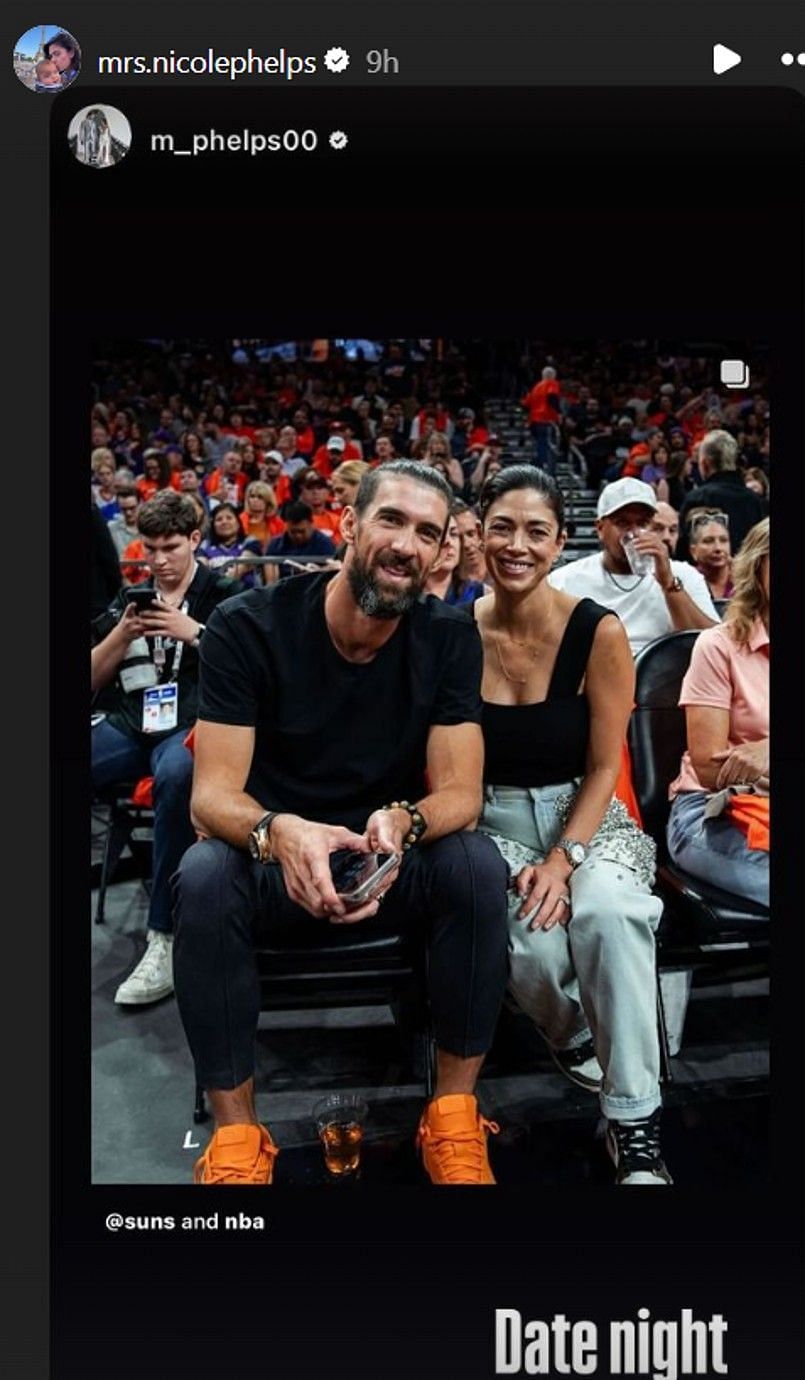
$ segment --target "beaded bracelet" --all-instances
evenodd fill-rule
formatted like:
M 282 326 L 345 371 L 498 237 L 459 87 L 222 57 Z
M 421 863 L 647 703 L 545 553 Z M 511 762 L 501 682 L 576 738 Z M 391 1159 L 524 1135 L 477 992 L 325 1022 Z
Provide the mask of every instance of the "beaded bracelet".
M 403 843 L 403 851 L 407 851 L 418 842 L 427 829 L 427 823 L 417 806 L 412 804 L 405 800 L 399 800 L 379 808 L 386 810 L 405 809 L 411 817 L 411 825 Z

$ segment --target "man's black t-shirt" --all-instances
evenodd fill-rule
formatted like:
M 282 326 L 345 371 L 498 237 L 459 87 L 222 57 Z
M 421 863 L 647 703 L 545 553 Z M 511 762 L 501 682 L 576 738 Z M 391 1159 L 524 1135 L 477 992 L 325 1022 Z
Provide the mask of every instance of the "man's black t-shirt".
M 199 719 L 217 723 L 255 727 L 257 740 L 245 790 L 268 809 L 282 809 L 321 823 L 338 823 L 361 831 L 370 812 L 394 799 L 417 800 L 423 794 L 427 736 L 430 726 L 480 722 L 481 641 L 469 615 L 430 596 L 419 600 L 371 662 L 362 666 L 348 662 L 335 650 L 326 625 L 323 596 L 333 572 L 302 576 L 228 600 L 211 618 L 201 644 Z

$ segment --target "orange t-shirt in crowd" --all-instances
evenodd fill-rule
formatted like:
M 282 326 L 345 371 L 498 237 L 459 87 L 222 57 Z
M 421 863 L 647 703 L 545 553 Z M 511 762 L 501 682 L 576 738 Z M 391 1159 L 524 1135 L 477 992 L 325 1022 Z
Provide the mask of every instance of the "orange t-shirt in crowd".
M 241 439 L 247 439 L 253 443 L 255 442 L 257 428 L 253 426 L 241 426 L 236 428 L 229 425 L 220 427 L 223 435 L 233 435 Z
M 312 427 L 309 426 L 305 428 L 297 431 L 297 452 L 302 455 L 307 456 L 311 455 L 315 446 L 315 434 Z
M 241 526 L 245 536 L 255 538 L 265 547 L 270 539 L 280 535 L 286 530 L 286 523 L 276 514 L 257 523 L 250 521 L 248 512 L 244 511 L 240 515 Z
M 333 465 L 326 445 L 322 445 L 316 450 L 311 464 L 320 474 L 329 479 L 333 471 Z M 358 460 L 362 459 L 361 449 L 352 442 L 347 442 L 344 451 L 338 453 L 336 466 L 349 460 Z
M 556 379 L 540 380 L 522 399 L 522 404 L 528 411 L 529 422 L 533 424 L 554 422 L 558 419 L 559 411 L 557 407 L 551 406 L 548 400 L 552 397 L 558 402 L 561 392 L 559 383 Z
M 331 536 L 336 545 L 340 540 L 340 531 L 341 513 L 327 510 L 314 514 L 312 519 L 314 527 L 326 533 Z
M 141 502 L 145 502 L 158 492 L 160 487 L 158 481 L 142 476 L 135 481 L 135 487 L 138 493 Z M 174 470 L 170 477 L 168 487 L 176 491 L 181 492 L 181 488 L 178 474 Z
M 127 566 L 126 561 L 135 561 L 146 560 L 142 539 L 138 538 L 131 542 L 125 547 L 120 559 L 121 565 L 121 572 L 124 583 L 128 585 L 137 585 L 149 581 L 151 574 L 150 568 L 146 566 Z
M 277 504 L 281 506 L 292 498 L 292 487 L 290 475 L 280 475 L 276 481 L 272 484 Z
M 217 495 L 224 485 L 236 484 L 238 492 L 237 504 L 242 506 L 245 490 L 249 482 L 248 476 L 241 471 L 233 475 L 225 476 L 221 470 L 217 469 L 208 477 L 206 482 L 208 495 Z

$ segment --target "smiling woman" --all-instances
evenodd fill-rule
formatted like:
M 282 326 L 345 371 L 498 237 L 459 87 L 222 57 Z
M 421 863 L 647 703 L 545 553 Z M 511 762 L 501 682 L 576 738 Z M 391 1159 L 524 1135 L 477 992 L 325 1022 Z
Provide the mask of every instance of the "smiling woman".
M 618 619 L 591 599 L 576 599 L 552 587 L 546 579 L 566 540 L 562 497 L 553 479 L 533 466 L 511 466 L 488 479 L 480 494 L 487 572 L 493 592 L 473 605 L 485 652 L 482 688 L 485 755 L 485 806 L 478 828 L 492 837 L 515 877 L 509 905 L 510 993 L 546 1038 L 557 1066 L 577 1085 L 599 1093 L 618 1184 L 669 1184 L 659 1145 L 660 1104 L 654 934 L 663 907 L 652 894 L 655 848 L 613 796 L 634 689 L 634 670 L 628 642 Z

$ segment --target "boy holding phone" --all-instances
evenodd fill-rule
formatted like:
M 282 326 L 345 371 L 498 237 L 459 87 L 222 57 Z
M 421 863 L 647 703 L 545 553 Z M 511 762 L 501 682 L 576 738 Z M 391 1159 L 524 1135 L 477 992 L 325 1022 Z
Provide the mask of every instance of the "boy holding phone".
M 91 729 L 93 787 L 99 791 L 150 774 L 154 779 L 153 874 L 145 954 L 115 993 L 117 1004 L 144 1005 L 172 993 L 172 922 L 169 880 L 185 850 L 194 840 L 189 808 L 192 759 L 184 741 L 196 718 L 198 693 L 198 649 L 206 620 L 218 603 L 240 589 L 238 582 L 227 580 L 196 562 L 195 553 L 200 537 L 196 510 L 191 500 L 172 490 L 164 490 L 139 508 L 137 522 L 153 577 L 147 586 L 121 590 L 105 613 L 94 621 L 91 679 L 93 693 L 114 684 L 113 704 L 106 716 Z
M 192 808 L 194 822 L 205 838 L 185 854 L 175 881 L 176 993 L 200 1084 L 208 1092 L 217 1130 L 195 1169 L 197 1183 L 270 1183 L 277 1148 L 256 1116 L 252 1073 L 259 995 L 252 936 L 291 934 L 296 926 L 326 939 L 331 924 L 355 924 L 382 913 L 390 928 L 422 927 L 428 947 L 429 990 L 438 1050 L 436 1095 L 421 1117 L 418 1138 L 426 1171 L 434 1183 L 494 1183 L 485 1146 L 490 1125 L 479 1113 L 473 1088 L 493 1035 L 507 978 L 506 868 L 495 848 L 473 830 L 481 805 L 482 745 L 480 726 L 481 647 L 476 628 L 466 615 L 421 594 L 445 534 L 453 493 L 437 472 L 404 460 L 367 473 L 341 521 L 346 553 L 342 570 L 290 580 L 240 596 L 213 614 L 201 645 L 201 681 Z M 376 893 L 349 909 L 331 875 L 331 854 L 342 850 L 399 856 Z

